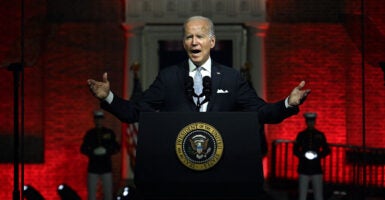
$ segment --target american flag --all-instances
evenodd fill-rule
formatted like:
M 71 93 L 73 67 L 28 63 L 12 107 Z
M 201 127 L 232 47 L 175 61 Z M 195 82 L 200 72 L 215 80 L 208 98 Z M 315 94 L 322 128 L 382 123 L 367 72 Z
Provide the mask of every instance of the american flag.
M 125 142 L 126 146 L 126 150 L 128 158 L 129 158 L 128 163 L 129 161 L 129 166 L 131 169 L 130 171 L 135 168 L 136 153 L 137 141 L 138 127 L 138 123 L 130 123 L 132 124 L 127 124 Z
M 137 134 L 138 136 L 138 123 L 131 123 L 129 124 L 123 124 L 122 145 L 123 155 L 123 159 L 122 163 L 123 167 L 123 171 L 122 178 L 127 179 L 134 179 L 134 171 L 136 160 Z M 134 76 L 133 87 L 130 100 L 137 100 L 142 94 L 142 88 L 138 76 L 138 71 L 140 67 L 139 63 L 136 62 L 131 65 L 130 70 L 134 72 Z

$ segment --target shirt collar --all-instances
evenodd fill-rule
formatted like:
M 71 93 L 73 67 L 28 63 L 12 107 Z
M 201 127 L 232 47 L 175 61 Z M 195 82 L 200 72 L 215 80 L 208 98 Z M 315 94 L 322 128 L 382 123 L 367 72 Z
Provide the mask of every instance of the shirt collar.
M 207 61 L 202 65 L 199 67 L 203 67 L 204 70 L 209 72 L 210 74 L 211 72 L 211 65 L 212 61 L 210 56 Z M 190 58 L 188 61 L 189 67 L 189 71 L 192 72 L 196 70 L 196 66 L 191 60 Z

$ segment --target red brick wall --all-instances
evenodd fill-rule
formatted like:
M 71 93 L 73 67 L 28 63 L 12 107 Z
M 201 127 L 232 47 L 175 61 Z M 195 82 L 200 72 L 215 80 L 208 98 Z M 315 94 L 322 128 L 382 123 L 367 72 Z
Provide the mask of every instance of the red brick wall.
M 306 88 L 312 89 L 312 92 L 306 101 L 301 107 L 301 111 L 299 115 L 290 118 L 278 125 L 268 125 L 269 138 L 294 139 L 297 133 L 305 127 L 302 114 L 307 111 L 317 112 L 319 115 L 317 122 L 318 126 L 321 130 L 325 131 L 330 141 L 336 143 L 345 143 L 346 137 L 346 95 L 347 78 L 349 76 L 348 67 L 352 66 L 352 57 L 359 56 L 359 52 L 355 50 L 348 37 L 345 33 L 342 25 L 330 24 L 307 24 L 303 23 L 291 24 L 281 24 L 271 23 L 266 36 L 266 59 L 267 77 L 267 101 L 273 101 L 278 100 L 285 95 L 302 80 L 307 81 Z
M 42 100 L 43 105 L 38 112 L 43 113 L 43 131 L 45 143 L 45 162 L 41 164 L 25 164 L 25 184 L 31 184 L 41 191 L 47 199 L 57 199 L 56 188 L 58 184 L 65 182 L 74 188 L 85 200 L 86 190 L 86 172 L 87 158 L 80 154 L 79 148 L 85 131 L 93 126 L 92 111 L 99 108 L 98 102 L 89 92 L 86 86 L 86 79 L 91 78 L 100 79 L 103 72 L 107 70 L 114 91 L 121 93 L 122 84 L 123 56 L 123 49 L 124 43 L 122 31 L 118 24 L 96 24 L 92 25 L 66 24 L 55 27 L 55 35 L 49 43 L 46 51 L 50 52 L 43 55 L 38 64 L 31 69 L 25 70 L 31 72 L 25 74 L 26 78 L 31 77 L 40 77 L 35 82 L 37 89 L 25 90 L 26 101 Z M 0 165 L 2 169 L 0 173 L 7 178 L 1 179 L 0 199 L 11 199 L 13 182 L 13 165 Z M 107 114 L 106 126 L 112 127 L 117 134 L 117 138 L 120 139 L 121 124 L 118 120 Z M 116 184 L 119 184 L 120 164 L 120 154 L 113 157 Z M 26 110 L 31 109 L 26 105 Z
M 46 199 L 58 199 L 56 188 L 59 183 L 65 182 L 79 192 L 84 200 L 86 196 L 86 157 L 80 154 L 79 149 L 84 132 L 93 125 L 91 112 L 98 107 L 98 101 L 89 94 L 86 85 L 87 78 L 100 78 L 104 71 L 109 71 L 109 77 L 115 92 L 121 93 L 123 80 L 122 74 L 123 70 L 124 36 L 119 24 L 110 18 L 106 21 L 100 21 L 100 15 L 91 21 L 50 23 L 37 20 L 35 25 L 28 23 L 29 30 L 38 30 L 38 40 L 32 40 L 39 46 L 29 45 L 30 52 L 38 52 L 38 58 L 31 68 L 26 69 L 26 112 L 31 115 L 38 113 L 35 117 L 43 120 L 37 120 L 33 117 L 26 122 L 28 129 L 41 130 L 45 141 L 44 164 L 26 164 L 25 169 L 25 183 L 30 184 L 40 190 Z M 330 142 L 339 143 L 362 144 L 361 55 L 341 23 L 277 23 L 271 22 L 266 37 L 267 101 L 273 101 L 281 99 L 302 80 L 308 81 L 306 87 L 311 88 L 312 92 L 298 115 L 286 120 L 282 124 L 268 126 L 268 139 L 294 139 L 296 132 L 304 128 L 302 113 L 306 111 L 314 111 L 319 113 L 318 127 L 325 132 Z M 369 146 L 381 147 L 385 146 L 385 124 L 382 116 L 385 112 L 383 72 L 378 68 L 367 64 L 365 68 L 366 100 L 366 126 L 367 142 Z M 19 31 L 19 4 L 3 0 L 0 19 L 2 23 L 0 35 L 0 64 L 9 59 L 9 52 L 17 52 L 17 39 Z M 2 95 L 0 120 L 0 130 L 8 133 L 12 133 L 12 111 L 4 108 L 12 107 L 12 77 L 10 72 L 0 68 L 3 72 L 0 78 Z M 0 199 L 11 199 L 13 187 L 13 164 L 0 164 Z M 382 0 L 372 0 L 368 6 L 376 24 L 384 34 L 385 27 L 383 14 L 385 11 Z M 28 15 L 44 16 L 43 4 L 34 2 L 27 6 Z M 120 184 L 120 155 L 115 155 L 114 159 L 115 187 Z M 107 125 L 113 128 L 120 135 L 121 123 L 107 113 Z M 353 11 L 358 6 L 350 5 L 345 6 Z M 280 1 L 268 1 L 271 5 Z
M 79 191 L 79 193 L 85 198 L 86 168 L 86 157 L 78 153 L 82 138 L 87 129 L 93 126 L 92 111 L 99 107 L 98 102 L 89 92 L 85 82 L 89 78 L 94 78 L 101 79 L 102 72 L 107 71 L 113 88 L 117 93 L 121 92 L 122 83 L 123 57 L 123 50 L 124 44 L 123 33 L 118 24 L 64 24 L 56 28 L 56 35 L 53 39 L 48 49 L 50 53 L 44 56 L 43 62 L 44 70 L 44 77 L 43 84 L 50 87 L 45 87 L 45 117 L 46 158 L 49 168 L 52 172 L 52 177 L 48 177 L 44 182 L 47 186 L 56 185 L 60 182 L 65 182 Z M 120 123 L 114 118 L 107 114 L 107 119 L 106 126 L 113 128 L 117 134 L 117 138 L 120 139 Z M 120 155 L 114 156 L 114 170 L 116 173 L 115 179 L 119 181 L 120 165 Z
M 283 17 L 276 21 L 271 20 L 266 36 L 266 46 L 267 97 L 270 102 L 281 99 L 283 94 L 290 93 L 289 89 L 303 80 L 307 81 L 307 87 L 313 90 L 305 103 L 301 107 L 301 111 L 298 115 L 286 120 L 278 125 L 268 125 L 268 137 L 270 141 L 274 139 L 286 139 L 293 140 L 297 132 L 306 127 L 302 115 L 305 111 L 314 111 L 318 113 L 317 127 L 325 133 L 330 143 L 345 143 L 355 145 L 362 145 L 365 137 L 365 146 L 384 148 L 384 121 L 381 113 L 385 113 L 385 105 L 383 101 L 385 86 L 384 74 L 377 64 L 378 60 L 385 61 L 385 48 L 376 43 L 384 44 L 384 13 L 385 6 L 379 1 L 367 1 L 365 5 L 365 17 L 369 18 L 374 25 L 382 33 L 367 32 L 370 28 L 366 26 L 366 33 L 364 38 L 366 49 L 363 53 L 359 48 L 362 41 L 360 27 L 360 19 L 356 21 L 353 29 L 346 28 L 344 21 L 337 23 L 309 23 L 297 16 L 296 20 L 289 20 L 285 23 L 281 22 Z M 358 1 L 345 1 L 346 10 L 347 14 L 359 14 L 361 6 Z M 270 1 L 270 7 L 275 8 L 274 2 L 278 4 L 278 8 L 285 8 L 286 13 L 295 12 L 292 8 L 282 7 L 281 1 Z M 362 55 L 365 62 L 365 69 L 363 74 Z M 351 36 L 358 37 L 358 41 L 354 40 Z M 362 84 L 366 86 L 363 94 Z M 365 98 L 365 108 L 362 103 Z M 364 81 L 361 76 L 365 76 Z M 372 38 L 374 34 L 376 38 Z
M 385 86 L 384 73 L 378 65 L 378 61 L 385 62 L 385 4 L 381 1 L 371 0 L 373 1 L 365 1 L 365 14 L 371 21 L 376 30 L 375 34 L 369 33 L 365 40 L 368 41 L 367 47 L 370 51 L 366 51 L 365 60 L 370 64 L 366 65 L 365 76 L 367 77 L 365 82 L 366 86 L 366 124 L 366 137 L 367 141 L 366 142 L 368 146 L 372 146 L 380 148 L 384 148 L 385 144 L 385 119 L 384 121 L 385 105 L 384 101 L 385 95 Z
M 83 23 L 48 23 L 43 17 L 39 20 L 28 18 L 26 24 L 29 38 L 31 29 L 39 28 L 44 23 L 44 33 L 39 33 L 38 38 L 45 38 L 41 44 L 35 37 L 25 42 L 39 43 L 39 47 L 26 45 L 26 51 L 39 49 L 38 59 L 25 69 L 25 100 L 26 114 L 33 117 L 25 120 L 26 133 L 36 129 L 44 136 L 44 163 L 38 164 L 26 164 L 24 183 L 32 185 L 41 192 L 46 199 L 58 199 L 56 188 L 61 183 L 66 183 L 75 189 L 83 199 L 86 199 L 86 176 L 87 158 L 80 153 L 80 145 L 85 132 L 93 126 L 92 111 L 99 108 L 99 103 L 89 92 L 85 82 L 89 78 L 95 78 L 100 79 L 103 72 L 107 71 L 114 91 L 121 95 L 123 82 L 123 72 L 124 35 L 119 23 L 115 22 Z M 8 60 L 10 51 L 18 52 L 16 39 L 18 35 L 19 13 L 5 12 L 11 8 L 15 11 L 19 10 L 19 5 L 13 5 L 7 1 L 9 5 L 2 8 L 7 17 L 0 17 L 6 25 L 1 32 L 2 36 L 0 48 L 3 52 L 1 60 Z M 13 164 L 1 164 L 0 177 L 0 199 L 12 199 L 13 183 Z M 1 87 L 4 97 L 0 104 L 1 108 L 12 108 L 13 103 L 12 98 L 12 74 L 4 69 L 1 78 Z M 13 126 L 12 109 L 1 109 L 8 112 L 0 114 L 1 124 L 1 130 L 11 134 Z M 118 120 L 106 113 L 106 126 L 112 127 L 120 141 L 121 124 Z M 113 167 L 114 171 L 115 189 L 120 185 L 120 154 L 113 156 L 114 163 Z M 33 112 L 40 115 L 34 116 Z M 33 8 L 32 4 L 27 8 Z

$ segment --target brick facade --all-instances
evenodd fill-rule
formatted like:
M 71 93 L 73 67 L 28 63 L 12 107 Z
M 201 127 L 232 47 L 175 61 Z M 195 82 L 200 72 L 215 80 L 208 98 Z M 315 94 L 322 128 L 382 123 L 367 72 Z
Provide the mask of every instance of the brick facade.
M 41 30 L 36 32 L 31 45 L 27 45 L 28 59 L 34 65 L 25 69 L 25 112 L 29 117 L 24 124 L 29 132 L 44 135 L 44 162 L 40 164 L 25 164 L 25 184 L 31 184 L 39 190 L 46 199 L 57 199 L 56 186 L 61 183 L 68 183 L 86 200 L 86 157 L 80 154 L 79 149 L 84 132 L 93 125 L 91 112 L 98 107 L 98 102 L 88 91 L 86 84 L 88 78 L 101 78 L 102 73 L 107 71 L 114 91 L 120 94 L 123 87 L 124 49 L 124 34 L 120 26 L 117 14 L 111 11 L 106 20 L 100 19 L 100 13 L 92 19 L 82 16 L 82 21 L 77 21 L 72 18 L 66 22 L 64 17 L 51 23 L 43 18 L 37 21 L 32 16 L 44 16 L 43 2 L 27 5 L 29 30 Z M 265 41 L 266 69 L 266 92 L 268 101 L 280 100 L 301 80 L 307 80 L 307 87 L 313 90 L 307 101 L 301 108 L 301 113 L 277 125 L 269 125 L 267 131 L 269 141 L 276 139 L 294 139 L 296 132 L 304 128 L 302 113 L 306 111 L 314 111 L 319 113 L 318 127 L 325 132 L 330 142 L 337 143 L 362 144 L 362 76 L 361 53 L 349 36 L 343 23 L 326 22 L 320 23 L 300 22 L 294 20 L 290 22 L 270 22 Z M 383 73 L 379 67 L 366 64 L 365 69 L 365 123 L 368 146 L 381 147 L 385 145 L 385 125 L 383 121 L 385 89 Z M 1 16 L 2 27 L 0 45 L 0 63 L 10 60 L 10 52 L 17 53 L 20 13 L 18 4 L 2 0 Z M 1 86 L 2 95 L 0 121 L 0 133 L 12 134 L 13 121 L 12 114 L 12 73 L 2 69 Z M 0 164 L 0 199 L 11 199 L 13 187 L 13 164 Z M 385 9 L 381 0 L 372 0 L 367 6 L 375 24 L 381 32 L 385 35 Z M 116 189 L 120 184 L 120 155 L 115 155 L 114 160 L 114 178 Z M 107 126 L 112 127 L 120 139 L 121 123 L 107 113 Z M 357 5 L 352 1 L 343 7 L 350 12 L 357 12 Z M 278 2 L 283 2 L 280 8 L 290 1 L 273 1 L 268 1 L 271 10 L 278 7 Z M 112 1 L 110 9 L 120 8 L 120 1 Z M 329 15 L 328 20 L 333 19 L 334 15 Z M 289 12 L 297 12 L 293 7 Z

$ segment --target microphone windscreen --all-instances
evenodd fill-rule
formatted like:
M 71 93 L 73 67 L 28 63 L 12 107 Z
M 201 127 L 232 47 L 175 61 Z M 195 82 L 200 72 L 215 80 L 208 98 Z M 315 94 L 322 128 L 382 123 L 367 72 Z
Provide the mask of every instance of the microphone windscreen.
M 189 76 L 188 75 L 185 79 L 184 85 L 185 83 L 185 88 L 190 88 L 191 87 L 192 88 L 194 83 L 193 82 L 193 78 Z
M 209 76 L 205 76 L 205 78 L 204 76 L 202 81 L 203 83 L 203 87 L 206 88 L 210 88 L 211 90 L 211 78 Z
M 211 88 L 211 78 L 209 76 L 205 76 L 202 81 L 203 83 L 202 82 L 203 86 L 203 91 L 202 95 L 206 96 L 205 97 L 205 100 L 208 101 L 210 100 Z
M 194 85 L 193 80 L 193 78 L 189 76 L 188 75 L 185 79 L 184 86 L 185 86 L 185 90 L 187 97 L 191 97 L 194 96 L 193 83 Z

